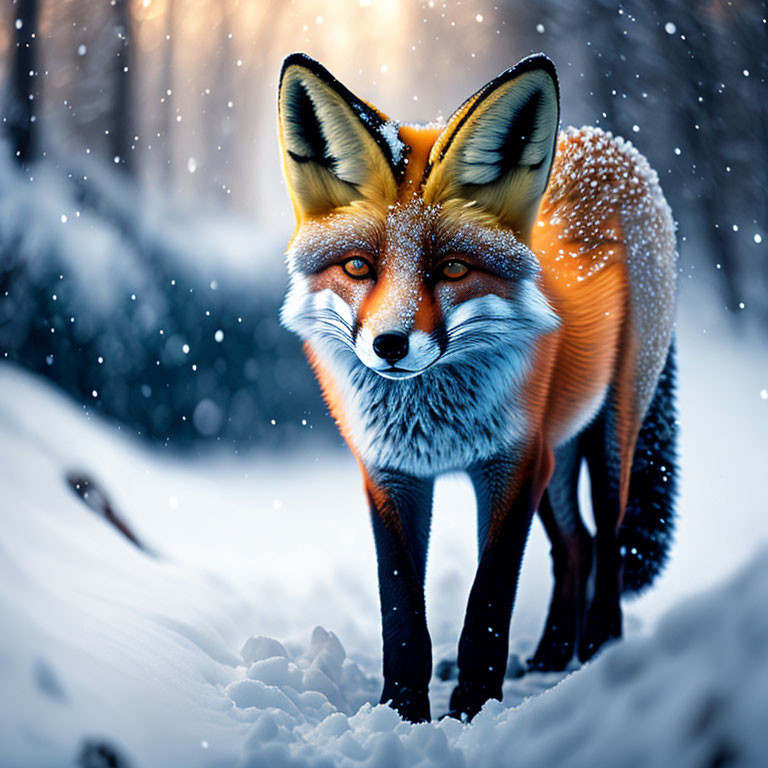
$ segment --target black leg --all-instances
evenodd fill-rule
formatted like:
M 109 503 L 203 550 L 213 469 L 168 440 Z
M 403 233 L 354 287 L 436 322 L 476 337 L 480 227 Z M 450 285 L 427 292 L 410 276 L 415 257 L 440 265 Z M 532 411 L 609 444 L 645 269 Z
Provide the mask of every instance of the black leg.
M 428 690 L 432 667 L 431 643 L 427 628 L 424 595 L 424 580 L 431 515 L 433 480 L 425 480 L 390 472 L 376 472 L 369 475 L 368 490 L 377 557 L 382 620 L 384 686 L 381 698 L 382 703 L 389 703 L 407 720 L 418 722 L 431 719 Z
M 489 698 L 501 700 L 503 682 L 508 654 L 509 627 L 521 562 L 533 514 L 538 501 L 534 470 L 515 466 L 511 461 L 498 459 L 474 467 L 470 472 L 476 490 L 481 550 L 479 565 L 470 595 L 458 653 L 459 681 L 451 696 L 449 715 L 472 718 Z
M 560 528 L 554 514 L 548 493 L 545 494 L 539 507 L 539 514 L 551 543 L 554 583 L 545 629 L 533 657 L 528 661 L 529 669 L 537 671 L 563 671 L 575 653 L 585 609 L 585 594 L 592 561 L 592 540 L 581 521 L 574 531 L 565 531 Z
M 588 661 L 606 642 L 622 637 L 622 615 L 620 603 L 623 564 L 618 537 L 618 528 L 621 516 L 620 488 L 621 466 L 620 454 L 615 436 L 614 402 L 610 398 L 602 413 L 582 439 L 585 455 L 589 468 L 592 492 L 592 502 L 596 526 L 595 547 L 595 579 L 593 596 L 587 612 L 580 640 L 578 654 L 581 661 Z

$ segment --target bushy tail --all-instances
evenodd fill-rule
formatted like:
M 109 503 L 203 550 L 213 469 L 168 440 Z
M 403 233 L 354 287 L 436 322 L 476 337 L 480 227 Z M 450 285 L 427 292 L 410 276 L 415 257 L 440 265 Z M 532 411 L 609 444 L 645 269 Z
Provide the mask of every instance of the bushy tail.
M 634 454 L 626 512 L 619 534 L 619 541 L 624 556 L 623 593 L 639 593 L 651 585 L 657 575 L 663 570 L 674 535 L 675 523 L 675 507 L 678 479 L 677 454 L 677 438 L 678 428 L 675 403 L 676 375 L 675 349 L 673 341 L 653 398 L 642 425 Z

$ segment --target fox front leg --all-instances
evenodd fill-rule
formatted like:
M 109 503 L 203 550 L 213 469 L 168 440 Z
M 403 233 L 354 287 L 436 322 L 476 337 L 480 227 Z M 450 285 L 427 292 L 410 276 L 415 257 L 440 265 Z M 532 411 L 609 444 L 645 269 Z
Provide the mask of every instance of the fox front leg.
M 458 652 L 459 679 L 450 699 L 450 715 L 459 718 L 473 718 L 489 698 L 501 700 L 508 653 L 509 627 L 521 563 L 532 519 L 551 472 L 552 464 L 551 454 L 539 450 L 535 456 L 526 460 L 513 461 L 507 458 L 497 458 L 474 467 L 470 472 L 475 488 L 478 510 L 479 565 L 470 594 Z
M 424 583 L 434 481 L 417 478 L 394 472 L 372 472 L 367 477 L 367 488 L 376 548 L 382 621 L 384 686 L 380 702 L 390 704 L 405 719 L 414 722 L 428 721 L 430 717 L 428 689 L 432 668 L 432 650 L 426 622 Z

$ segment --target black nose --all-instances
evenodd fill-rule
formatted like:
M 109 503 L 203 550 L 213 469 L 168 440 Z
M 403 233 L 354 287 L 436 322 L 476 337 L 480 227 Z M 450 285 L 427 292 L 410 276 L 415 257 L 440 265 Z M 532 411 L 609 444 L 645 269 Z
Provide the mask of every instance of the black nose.
M 384 359 L 392 365 L 403 358 L 408 354 L 408 338 L 404 333 L 398 332 L 391 332 L 378 335 L 373 342 L 373 348 L 375 353 L 380 357 Z

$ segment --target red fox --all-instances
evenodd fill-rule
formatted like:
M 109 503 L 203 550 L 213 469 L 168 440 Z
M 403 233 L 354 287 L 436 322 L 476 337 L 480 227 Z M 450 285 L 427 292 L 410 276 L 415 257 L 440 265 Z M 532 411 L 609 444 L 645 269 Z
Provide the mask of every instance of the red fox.
M 622 632 L 621 593 L 645 588 L 662 568 L 671 538 L 676 479 L 673 330 L 677 267 L 674 223 L 655 174 L 631 144 L 593 127 L 559 132 L 559 88 L 554 64 L 545 55 L 531 55 L 490 82 L 464 103 L 443 126 L 397 123 L 355 96 L 317 62 L 300 53 L 284 60 L 279 89 L 279 129 L 285 175 L 298 225 L 287 251 L 290 284 L 281 313 L 283 325 L 300 336 L 331 412 L 362 469 L 377 553 L 383 636 L 383 700 L 412 722 L 430 719 L 431 644 L 425 617 L 424 582 L 434 480 L 444 472 L 468 472 L 476 492 L 479 560 L 458 648 L 458 681 L 450 700 L 450 715 L 467 720 L 490 698 L 501 699 L 508 653 L 509 626 L 521 562 L 532 518 L 537 511 L 551 540 L 554 586 L 543 636 L 528 666 L 534 670 L 563 670 L 575 654 L 583 661 Z M 596 534 L 590 536 L 579 512 L 577 488 L 582 461 L 589 469 Z

